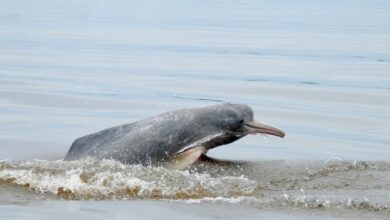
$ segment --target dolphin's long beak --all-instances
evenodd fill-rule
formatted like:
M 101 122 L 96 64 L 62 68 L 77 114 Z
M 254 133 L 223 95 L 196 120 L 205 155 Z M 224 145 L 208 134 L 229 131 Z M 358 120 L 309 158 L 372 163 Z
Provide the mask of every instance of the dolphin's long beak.
M 285 133 L 281 130 L 277 128 L 267 125 L 254 121 L 250 121 L 252 122 L 246 122 L 243 124 L 245 131 L 246 134 L 265 134 L 274 135 L 283 138 L 285 135 Z

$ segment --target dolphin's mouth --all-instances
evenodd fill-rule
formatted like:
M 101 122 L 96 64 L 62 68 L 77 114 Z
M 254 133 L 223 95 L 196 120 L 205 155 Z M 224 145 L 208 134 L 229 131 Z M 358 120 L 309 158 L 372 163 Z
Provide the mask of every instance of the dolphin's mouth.
M 285 135 L 285 133 L 281 130 L 277 128 L 254 121 L 250 121 L 252 122 L 245 122 L 243 125 L 245 132 L 245 134 L 265 134 L 277 136 L 283 138 Z

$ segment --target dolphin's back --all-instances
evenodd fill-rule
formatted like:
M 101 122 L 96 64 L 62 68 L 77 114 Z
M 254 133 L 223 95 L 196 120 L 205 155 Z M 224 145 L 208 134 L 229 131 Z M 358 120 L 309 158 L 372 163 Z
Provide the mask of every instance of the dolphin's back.
M 207 123 L 201 123 L 206 120 L 199 119 L 203 116 L 195 111 L 191 111 L 185 109 L 177 111 L 165 113 L 161 115 L 148 119 L 103 130 L 99 132 L 81 137 L 75 140 L 64 160 L 74 160 L 89 157 L 97 159 L 112 159 L 131 164 L 142 164 L 147 165 L 157 163 L 175 154 L 183 148 L 194 143 L 204 136 L 220 132 L 213 127 L 207 127 Z
M 134 130 L 134 123 L 129 124 L 118 126 L 103 130 L 99 132 L 87 135 L 76 139 L 72 144 L 64 160 L 72 160 L 79 159 L 85 157 L 99 157 L 98 151 L 105 147 L 105 146 L 113 144 L 114 142 L 123 138 L 126 134 L 130 133 L 133 128 Z

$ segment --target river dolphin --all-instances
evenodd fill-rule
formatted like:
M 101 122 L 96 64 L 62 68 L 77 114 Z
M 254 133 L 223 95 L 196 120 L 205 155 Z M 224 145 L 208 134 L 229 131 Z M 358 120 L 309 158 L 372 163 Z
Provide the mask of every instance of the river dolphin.
M 285 133 L 279 129 L 254 121 L 253 111 L 248 105 L 224 103 L 207 107 L 186 109 L 169 112 L 147 119 L 106 129 L 99 132 L 87 135 L 76 139 L 71 146 L 64 160 L 75 160 L 84 158 L 105 159 L 113 159 L 128 164 L 158 165 L 163 164 L 167 164 L 170 169 L 183 169 L 198 160 L 201 156 L 205 156 L 208 150 L 223 145 L 231 143 L 249 134 L 263 134 L 274 135 L 280 137 L 284 137 Z

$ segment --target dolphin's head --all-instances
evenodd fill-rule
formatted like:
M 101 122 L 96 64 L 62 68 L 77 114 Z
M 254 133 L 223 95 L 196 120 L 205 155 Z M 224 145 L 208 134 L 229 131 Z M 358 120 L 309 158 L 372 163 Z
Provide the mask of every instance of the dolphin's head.
M 250 134 L 265 134 L 272 135 L 280 137 L 284 137 L 285 133 L 281 130 L 277 128 L 254 121 L 253 110 L 248 105 L 240 104 L 234 104 L 226 103 L 219 105 L 218 109 L 218 113 L 220 116 L 218 121 L 217 119 L 218 126 L 223 130 L 229 133 L 233 133 L 237 136 L 244 136 Z

